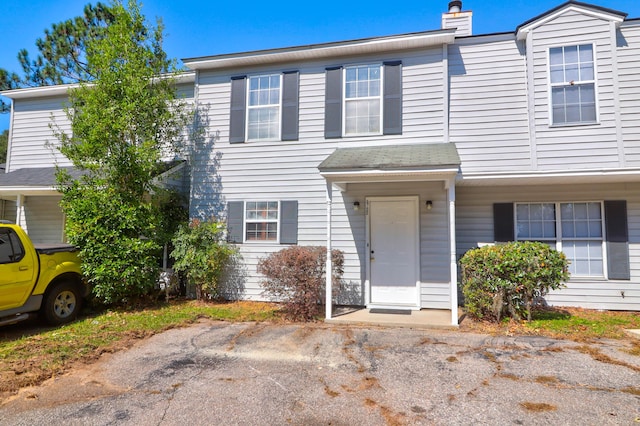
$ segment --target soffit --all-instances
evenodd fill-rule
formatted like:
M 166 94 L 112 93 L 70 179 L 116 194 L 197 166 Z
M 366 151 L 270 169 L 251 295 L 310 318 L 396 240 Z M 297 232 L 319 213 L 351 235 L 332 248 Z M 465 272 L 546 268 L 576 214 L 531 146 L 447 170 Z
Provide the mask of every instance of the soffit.
M 373 38 L 281 48 L 202 57 L 188 58 L 181 59 L 188 68 L 195 70 L 202 69 L 217 69 L 256 66 L 278 63 L 299 62 L 331 58 L 350 57 L 371 54 L 417 49 L 453 43 L 455 39 L 455 29 L 449 29 Z

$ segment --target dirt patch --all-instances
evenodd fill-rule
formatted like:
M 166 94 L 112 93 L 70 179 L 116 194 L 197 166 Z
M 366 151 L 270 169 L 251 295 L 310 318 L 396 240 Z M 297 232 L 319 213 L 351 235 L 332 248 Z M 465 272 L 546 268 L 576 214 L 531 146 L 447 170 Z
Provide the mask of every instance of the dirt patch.
M 640 372 L 640 367 L 630 364 L 626 362 L 614 359 L 603 353 L 599 349 L 589 346 L 584 345 L 574 348 L 579 352 L 590 355 L 594 360 L 604 363 L 626 367 L 636 372 Z
M 535 382 L 537 383 L 544 384 L 555 384 L 559 383 L 559 379 L 557 377 L 549 376 L 539 376 L 535 378 Z
M 553 405 L 545 403 L 522 402 L 520 405 L 522 407 L 526 410 L 532 412 L 544 412 L 553 411 L 557 410 L 557 407 Z
M 254 337 L 257 335 L 269 325 L 267 324 L 261 323 L 257 323 L 245 329 L 244 329 L 232 337 L 227 346 L 227 351 L 232 351 L 240 339 Z
M 106 346 L 97 348 L 89 348 L 79 361 L 57 365 L 53 361 L 53 350 L 41 351 L 36 350 L 37 340 L 30 340 L 28 344 L 33 351 L 31 356 L 17 364 L 15 363 L 9 364 L 0 359 L 0 402 L 16 393 L 19 389 L 40 384 L 53 377 L 58 377 L 69 371 L 80 370 L 93 363 L 106 353 L 113 353 L 130 348 L 138 342 L 151 336 L 153 332 L 124 332 L 120 339 Z
M 634 387 L 626 387 L 620 390 L 623 391 L 621 392 L 628 393 L 634 395 L 640 396 L 640 388 Z

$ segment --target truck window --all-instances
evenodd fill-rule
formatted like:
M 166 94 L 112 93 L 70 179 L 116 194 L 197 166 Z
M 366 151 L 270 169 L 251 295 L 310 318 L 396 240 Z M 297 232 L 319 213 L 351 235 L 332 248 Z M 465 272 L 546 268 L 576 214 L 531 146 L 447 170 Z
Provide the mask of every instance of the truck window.
M 19 262 L 24 256 L 24 249 L 17 234 L 12 229 L 0 229 L 0 264 Z

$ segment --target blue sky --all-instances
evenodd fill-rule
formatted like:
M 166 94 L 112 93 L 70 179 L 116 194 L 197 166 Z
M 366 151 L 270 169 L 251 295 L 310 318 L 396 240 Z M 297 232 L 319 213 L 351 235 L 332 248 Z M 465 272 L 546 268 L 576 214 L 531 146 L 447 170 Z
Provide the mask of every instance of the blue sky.
M 206 0 L 142 0 L 142 12 L 151 20 L 160 17 L 164 21 L 166 34 L 165 49 L 171 58 L 183 58 L 367 37 L 439 29 L 441 13 L 447 10 L 448 0 L 406 0 L 393 2 L 393 9 L 386 3 L 376 1 L 352 2 L 325 0 L 321 2 L 281 1 L 272 4 L 250 0 L 242 2 Z M 3 35 L 0 39 L 0 67 L 13 71 L 20 71 L 16 57 L 19 49 L 26 48 L 35 56 L 35 42 L 51 24 L 79 15 L 89 0 L 0 0 L 0 13 Z M 463 10 L 473 10 L 473 34 L 513 31 L 519 24 L 562 3 L 560 0 L 463 0 Z M 628 13 L 630 18 L 640 18 L 640 0 L 595 0 L 590 3 Z M 9 127 L 8 113 L 0 116 L 0 131 Z

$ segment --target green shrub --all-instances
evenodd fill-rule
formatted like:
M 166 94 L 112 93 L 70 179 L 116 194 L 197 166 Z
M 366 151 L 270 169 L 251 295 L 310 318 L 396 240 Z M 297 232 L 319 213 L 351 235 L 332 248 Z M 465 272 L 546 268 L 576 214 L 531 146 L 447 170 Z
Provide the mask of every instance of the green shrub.
M 535 300 L 546 295 L 550 290 L 561 288 L 569 277 L 567 260 L 564 254 L 551 248 L 546 244 L 538 242 L 514 242 L 501 245 L 488 246 L 468 251 L 460 261 L 462 272 L 462 289 L 467 313 L 477 318 L 499 320 L 506 315 L 518 319 L 526 318 L 531 321 L 531 311 Z
M 231 245 L 226 242 L 226 228 L 224 223 L 213 220 L 203 222 L 193 218 L 189 224 L 180 227 L 173 240 L 174 248 L 171 255 L 175 260 L 173 267 L 176 271 L 184 273 L 189 281 L 195 286 L 197 299 L 214 298 L 219 297 L 219 286 L 226 268 L 232 256 L 237 255 L 237 250 Z
M 96 187 L 74 183 L 64 189 L 61 205 L 65 214 L 65 229 L 70 243 L 79 247 L 83 274 L 90 283 L 93 295 L 99 303 L 114 304 L 129 302 L 149 295 L 155 287 L 159 275 L 158 258 L 162 248 L 157 239 L 158 209 L 150 203 L 140 203 L 109 187 Z
M 293 246 L 274 253 L 260 260 L 256 270 L 266 278 L 261 282 L 265 293 L 271 300 L 283 302 L 285 312 L 290 319 L 310 321 L 320 314 L 320 308 L 324 298 L 326 254 L 327 248 L 319 246 Z M 344 255 L 340 250 L 332 250 L 332 276 L 333 288 L 338 288 L 343 273 Z

